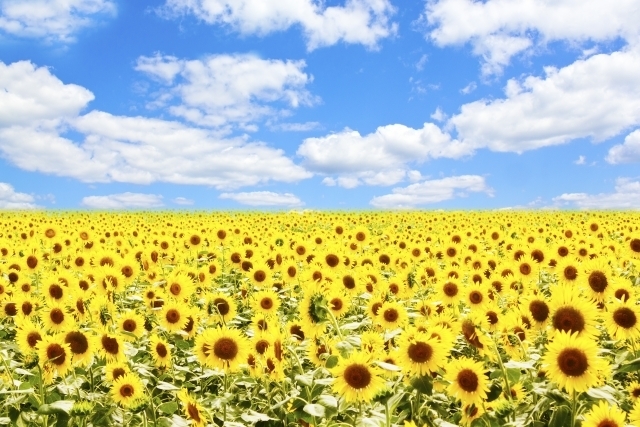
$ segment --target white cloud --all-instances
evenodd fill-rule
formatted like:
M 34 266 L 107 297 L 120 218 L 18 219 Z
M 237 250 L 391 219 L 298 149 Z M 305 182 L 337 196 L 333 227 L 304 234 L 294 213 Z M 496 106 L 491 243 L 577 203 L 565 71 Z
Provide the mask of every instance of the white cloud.
M 434 120 L 435 120 L 439 122 L 445 121 L 448 117 L 448 115 L 443 112 L 440 108 L 441 107 L 437 107 L 435 112 L 429 116 Z
M 424 68 L 424 67 L 428 60 L 428 55 L 424 54 L 423 54 L 418 61 L 415 66 L 418 71 L 422 71 Z
M 600 0 L 488 0 L 484 1 L 464 0 L 428 0 L 426 4 L 425 14 L 421 18 L 429 24 L 428 37 L 438 46 L 458 45 L 470 42 L 476 55 L 483 56 L 483 74 L 499 73 L 504 66 L 508 65 L 511 57 L 534 46 L 556 41 L 567 41 L 571 43 L 583 43 L 587 41 L 606 42 L 621 38 L 631 44 L 638 43 L 640 32 L 640 9 L 636 0 L 620 0 L 604 3 Z
M 161 195 L 127 192 L 123 193 L 103 196 L 89 196 L 83 198 L 81 204 L 84 206 L 96 209 L 115 209 L 138 208 L 153 208 L 163 206 Z
M 309 121 L 302 123 L 282 123 L 270 124 L 269 127 L 270 130 L 278 131 L 295 132 L 301 132 L 313 130 L 317 129 L 321 127 L 320 123 L 315 121 Z
M 545 78 L 530 76 L 522 80 L 510 79 L 505 88 L 506 99 L 488 100 L 484 99 L 463 105 L 460 114 L 453 116 L 447 124 L 456 128 L 459 140 L 473 148 L 487 147 L 495 151 L 521 152 L 546 146 L 562 144 L 573 139 L 589 137 L 597 142 L 604 140 L 640 123 L 640 52 L 636 50 L 627 50 L 606 54 L 595 55 L 583 60 L 579 60 L 563 68 L 545 67 Z
M 605 160 L 610 164 L 633 163 L 640 163 L 640 130 L 636 130 L 626 136 L 623 144 L 618 144 L 611 147 Z
M 113 17 L 116 13 L 116 3 L 109 0 L 0 0 L 0 31 L 14 36 L 32 38 L 40 38 L 50 42 L 54 41 L 69 42 L 74 41 L 73 34 L 81 29 L 95 24 L 98 17 Z
M 36 122 L 57 124 L 60 118 L 76 116 L 82 108 L 94 99 L 94 95 L 86 89 L 80 86 L 72 84 L 64 84 L 45 67 L 36 68 L 30 61 L 20 61 L 7 65 L 0 61 L 0 127 L 30 125 Z
M 257 191 L 255 192 L 225 193 L 220 194 L 219 198 L 224 199 L 230 199 L 242 204 L 253 206 L 301 206 L 305 204 L 296 196 L 290 193 L 284 193 L 284 194 L 265 191 Z
M 225 24 L 243 34 L 255 34 L 261 36 L 277 31 L 283 31 L 293 26 L 300 26 L 305 36 L 308 50 L 313 50 L 319 47 L 333 45 L 340 41 L 353 44 L 362 44 L 370 48 L 376 48 L 379 40 L 395 34 L 397 30 L 397 24 L 390 22 L 390 17 L 395 11 L 389 0 L 346 0 L 344 6 L 325 6 L 323 1 L 307 0 L 167 0 L 160 13 L 170 17 L 190 13 L 208 24 Z
M 474 80 L 466 86 L 459 91 L 464 94 L 468 94 L 472 92 L 477 88 L 477 85 Z
M 211 55 L 199 60 L 184 60 L 171 56 L 156 55 L 152 57 L 139 56 L 135 69 L 145 73 L 164 84 L 148 107 L 152 108 L 167 107 L 171 114 L 199 125 L 217 127 L 232 123 L 246 125 L 267 116 L 282 115 L 289 114 L 288 110 L 274 108 L 266 104 L 277 102 L 284 103 L 287 108 L 297 108 L 302 105 L 312 105 L 320 100 L 303 88 L 314 79 L 302 71 L 306 66 L 304 61 L 262 59 L 253 54 L 230 54 Z M 178 97 L 178 104 L 170 105 L 170 101 Z
M 297 150 L 297 154 L 304 158 L 303 164 L 310 170 L 328 175 L 339 175 L 335 183 L 351 189 L 362 181 L 371 185 L 392 185 L 403 179 L 407 170 L 407 164 L 411 162 L 422 162 L 432 158 L 458 158 L 472 154 L 472 148 L 453 139 L 432 123 L 425 123 L 421 129 L 415 129 L 399 124 L 378 127 L 375 132 L 362 136 L 359 132 L 348 129 L 322 137 L 306 138 Z
M 602 193 L 598 194 L 578 193 L 565 193 L 557 197 L 553 198 L 553 201 L 560 205 L 567 206 L 574 206 L 583 209 L 640 209 L 640 181 L 635 181 L 628 178 L 617 178 L 614 193 Z
M 586 162 L 586 157 L 582 155 L 580 155 L 578 159 L 575 162 L 574 160 L 574 164 L 579 165 L 584 165 Z
M 475 175 L 463 175 L 434 180 L 429 180 L 412 184 L 406 187 L 393 188 L 392 194 L 374 197 L 370 202 L 371 205 L 379 208 L 397 208 L 401 209 L 412 208 L 421 205 L 430 204 L 452 199 L 456 197 L 464 197 L 470 192 L 485 193 L 493 197 L 493 190 L 486 185 L 484 177 Z
M 7 183 L 0 182 L 0 209 L 31 209 L 40 208 L 34 203 L 34 197 L 28 194 L 24 193 L 15 192 L 13 186 Z
M 180 205 L 193 205 L 194 203 L 194 201 L 190 199 L 188 199 L 184 197 L 177 197 L 173 199 L 173 203 Z
M 0 91 L 0 142 L 0 155 L 22 169 L 75 178 L 84 182 L 124 182 L 146 184 L 158 181 L 180 184 L 208 185 L 224 191 L 271 181 L 294 182 L 313 176 L 310 172 L 295 164 L 279 149 L 274 149 L 261 142 L 247 142 L 247 138 L 225 138 L 221 132 L 187 126 L 177 122 L 141 117 L 115 116 L 105 112 L 93 111 L 81 116 L 76 114 L 94 97 L 88 90 L 75 85 L 63 84 L 44 67 L 36 69 L 28 63 L 18 63 L 0 67 L 0 80 L 8 90 Z M 84 141 L 72 141 L 64 136 L 65 130 L 74 130 L 85 135 Z

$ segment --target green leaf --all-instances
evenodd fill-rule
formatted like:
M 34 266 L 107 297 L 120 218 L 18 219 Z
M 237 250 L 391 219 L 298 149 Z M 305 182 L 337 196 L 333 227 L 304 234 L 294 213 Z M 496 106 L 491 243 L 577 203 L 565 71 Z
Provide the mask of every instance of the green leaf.
M 177 340 L 175 343 L 176 347 L 182 350 L 186 350 L 190 348 L 190 344 L 188 341 L 182 340 Z
M 295 380 L 299 383 L 306 386 L 312 386 L 313 381 L 313 377 L 309 374 L 307 373 L 303 375 L 297 375 L 295 376 Z
M 249 413 L 242 413 L 241 418 L 245 421 L 251 423 L 255 423 L 261 421 L 267 421 L 274 420 L 274 419 L 265 414 L 250 410 Z
M 549 427 L 566 427 L 570 425 L 571 419 L 571 411 L 569 407 L 565 406 L 561 406 L 556 408 L 552 415 L 549 423 Z
M 607 400 L 610 404 L 615 405 L 617 404 L 617 401 L 613 394 L 616 390 L 609 386 L 604 386 L 599 388 L 592 388 L 588 389 L 586 393 L 590 396 L 596 399 L 603 399 Z
M 338 356 L 334 355 L 330 355 L 332 356 L 328 357 L 325 363 L 326 368 L 331 369 L 335 367 L 338 364 L 339 360 Z
M 171 415 L 176 412 L 178 408 L 178 404 L 176 402 L 172 401 L 171 402 L 167 402 L 162 404 L 158 406 L 158 409 L 162 412 L 168 415 Z
M 333 396 L 329 395 L 320 395 L 317 402 L 326 407 L 337 407 L 338 403 L 337 399 Z
M 425 376 L 414 377 L 409 381 L 412 387 L 421 393 L 429 395 L 431 394 L 433 389 L 433 385 L 432 378 L 428 375 L 423 375 Z
M 517 383 L 520 379 L 521 375 L 520 369 L 519 369 L 509 368 L 511 369 L 506 369 L 507 376 L 510 386 L 512 386 Z
M 395 365 L 381 361 L 377 361 L 376 364 L 380 367 L 386 370 L 393 371 L 400 371 L 403 369 Z
M 157 386 L 155 387 L 161 390 L 174 391 L 180 390 L 180 388 L 175 386 L 174 385 L 163 381 L 159 381 Z
M 308 404 L 303 407 L 304 411 L 309 414 L 313 416 L 320 417 L 324 417 L 325 413 L 325 409 L 324 406 L 317 404 Z

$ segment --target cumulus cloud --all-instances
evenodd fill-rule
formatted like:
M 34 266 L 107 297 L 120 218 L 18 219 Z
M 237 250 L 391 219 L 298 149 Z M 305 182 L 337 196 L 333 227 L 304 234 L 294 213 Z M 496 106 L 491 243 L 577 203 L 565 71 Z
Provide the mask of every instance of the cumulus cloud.
M 640 124 L 640 67 L 640 51 L 636 49 L 595 55 L 583 60 L 579 60 L 563 68 L 545 67 L 545 77 L 528 76 L 522 80 L 510 79 L 505 88 L 506 98 L 491 100 L 483 99 L 462 105 L 460 113 L 449 119 L 448 126 L 454 126 L 458 133 L 458 139 L 465 145 L 477 148 L 486 147 L 494 151 L 522 152 L 546 146 L 562 144 L 574 139 L 589 137 L 598 142 L 616 135 L 628 128 Z
M 193 205 L 194 203 L 194 201 L 190 199 L 183 197 L 177 197 L 173 199 L 173 203 L 180 205 Z
M 153 208 L 163 206 L 161 195 L 138 193 L 127 192 L 123 193 L 103 196 L 92 196 L 84 197 L 81 202 L 81 205 L 91 208 L 98 209 L 109 209 L 146 208 Z
M 271 181 L 293 182 L 313 176 L 310 172 L 295 164 L 279 149 L 275 149 L 260 142 L 249 142 L 243 137 L 225 138 L 223 133 L 207 129 L 190 127 L 178 122 L 140 117 L 116 116 L 100 111 L 92 111 L 84 115 L 77 114 L 94 96 L 88 91 L 76 85 L 64 84 L 43 67 L 36 69 L 31 63 L 16 63 L 9 66 L 0 65 L 0 79 L 7 90 L 0 92 L 0 135 L 0 155 L 22 169 L 72 177 L 85 182 L 123 182 L 145 184 L 159 181 L 180 184 L 208 185 L 221 190 L 229 190 Z M 84 134 L 84 141 L 73 141 L 64 136 L 68 129 Z
M 554 198 L 553 201 L 562 206 L 577 207 L 583 209 L 640 209 L 640 181 L 627 178 L 617 178 L 615 186 L 615 191 L 611 193 L 587 194 L 589 193 L 565 193 Z
M 113 17 L 116 13 L 116 5 L 114 1 L 106 0 L 0 0 L 0 31 L 13 36 L 43 39 L 48 42 L 56 41 L 65 42 L 70 42 L 75 40 L 74 34 L 83 28 L 95 25 L 99 18 Z
M 620 38 L 634 45 L 639 41 L 640 29 L 637 24 L 640 20 L 640 11 L 636 0 L 621 0 L 604 4 L 599 0 L 488 0 L 484 1 L 464 0 L 428 0 L 426 4 L 425 13 L 420 19 L 428 24 L 428 38 L 440 47 L 471 43 L 475 54 L 481 56 L 483 60 L 482 70 L 485 75 L 501 72 L 502 68 L 509 64 L 511 57 L 519 53 L 530 50 L 533 46 L 555 41 L 565 41 L 575 44 L 587 42 L 606 42 Z
M 34 197 L 25 193 L 16 192 L 13 187 L 13 186 L 7 183 L 0 182 L 0 209 L 34 209 L 40 207 L 34 203 Z
M 634 163 L 640 163 L 640 130 L 636 130 L 625 137 L 623 144 L 614 145 L 609 151 L 605 160 L 611 164 Z
M 45 67 L 36 68 L 30 61 L 20 61 L 8 65 L 0 61 L 0 127 L 13 126 L 31 125 L 37 122 L 44 123 L 57 124 L 61 118 L 76 116 L 95 97 L 90 91 L 80 86 L 72 84 L 65 84 L 56 77 Z
M 334 182 L 346 188 L 352 188 L 362 181 L 371 185 L 393 185 L 405 177 L 408 163 L 425 161 L 430 158 L 458 158 L 471 154 L 472 148 L 453 139 L 433 123 L 425 123 L 421 129 L 415 129 L 399 124 L 378 127 L 375 132 L 362 136 L 359 132 L 348 129 L 322 137 L 310 138 L 305 139 L 296 152 L 304 159 L 303 163 L 309 170 L 328 175 L 340 175 Z
M 576 159 L 573 163 L 577 165 L 584 165 L 586 162 L 586 157 L 582 155 L 580 155 L 577 160 Z
M 223 193 L 218 198 L 225 199 L 230 199 L 242 204 L 252 206 L 301 206 L 305 204 L 297 197 L 293 194 L 289 193 L 278 193 L 267 191 L 257 191 L 255 192 Z
M 440 202 L 458 197 L 465 197 L 469 192 L 483 193 L 493 196 L 493 190 L 487 186 L 484 177 L 476 175 L 462 175 L 433 180 L 428 180 L 412 184 L 406 187 L 394 188 L 391 194 L 375 197 L 369 202 L 372 206 L 380 208 L 405 209 Z
M 247 125 L 264 117 L 289 114 L 288 108 L 297 108 L 304 105 L 312 105 L 320 100 L 308 92 L 304 87 L 314 79 L 302 71 L 307 66 L 304 61 L 262 59 L 253 54 L 228 54 L 212 55 L 196 60 L 187 60 L 157 54 L 152 57 L 140 56 L 134 69 L 145 73 L 163 84 L 155 98 L 147 107 L 153 108 L 166 107 L 171 114 L 202 126 L 219 127 L 228 124 Z M 276 102 L 284 103 L 286 108 L 277 109 L 269 105 Z M 171 102 L 177 98 L 177 102 Z
M 302 123 L 282 123 L 270 124 L 269 127 L 270 130 L 278 131 L 293 132 L 302 132 L 309 131 L 317 129 L 321 127 L 320 123 L 315 121 L 309 121 Z
M 308 51 L 342 42 L 353 44 L 361 44 L 375 49 L 380 39 L 396 34 L 398 24 L 390 22 L 390 17 L 396 12 L 389 0 L 346 0 L 344 6 L 325 6 L 324 2 L 312 0 L 167 0 L 160 12 L 168 18 L 188 13 L 209 24 L 225 24 L 244 35 L 253 34 L 261 36 L 277 31 L 283 31 L 293 26 L 299 26 L 304 34 Z

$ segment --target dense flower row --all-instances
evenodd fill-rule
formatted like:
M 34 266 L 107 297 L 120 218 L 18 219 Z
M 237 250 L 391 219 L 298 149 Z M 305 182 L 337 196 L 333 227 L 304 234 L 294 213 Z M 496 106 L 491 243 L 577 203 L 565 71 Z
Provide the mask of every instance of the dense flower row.
M 0 225 L 0 423 L 100 425 L 128 423 L 162 425 L 439 425 L 444 422 L 466 425 L 569 425 L 622 427 L 626 423 L 640 425 L 640 362 L 636 348 L 640 333 L 637 266 L 640 261 L 640 215 L 631 213 L 303 213 L 82 213 L 2 214 Z

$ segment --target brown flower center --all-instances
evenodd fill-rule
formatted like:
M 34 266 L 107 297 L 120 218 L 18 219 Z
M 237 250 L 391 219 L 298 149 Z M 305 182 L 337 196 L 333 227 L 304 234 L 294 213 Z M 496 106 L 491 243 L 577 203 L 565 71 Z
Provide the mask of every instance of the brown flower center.
M 260 304 L 261 308 L 265 310 L 269 310 L 274 307 L 274 303 L 271 297 L 265 297 L 261 299 Z
M 134 390 L 133 386 L 129 384 L 124 384 L 126 385 L 121 386 L 120 391 L 120 395 L 123 397 L 130 397 L 134 394 Z
M 483 300 L 483 296 L 481 292 L 476 290 L 473 290 L 469 295 L 469 299 L 472 304 L 480 304 Z
M 458 287 L 455 283 L 449 282 L 443 286 L 443 290 L 444 294 L 451 298 L 452 297 L 456 296 L 458 293 Z
M 104 336 L 101 339 L 101 343 L 104 350 L 108 353 L 112 355 L 114 355 L 118 354 L 120 345 L 119 344 L 116 338 L 113 338 L 106 335 L 102 335 Z
M 165 317 L 168 322 L 172 324 L 174 324 L 180 321 L 181 316 L 178 310 L 174 309 L 169 309 L 166 314 Z
M 570 265 L 570 266 L 565 267 L 563 274 L 565 278 L 566 279 L 571 281 L 576 279 L 577 277 L 578 271 L 576 267 Z
M 260 354 L 264 354 L 268 348 L 269 346 L 269 342 L 266 340 L 260 340 L 256 342 L 255 347 L 256 351 Z
M 578 377 L 585 373 L 589 366 L 587 356 L 582 350 L 575 348 L 566 348 L 558 354 L 557 360 L 558 366 L 565 375 L 572 377 Z
M 40 333 L 36 331 L 32 331 L 27 335 L 26 339 L 28 344 L 31 348 L 35 348 L 38 342 L 42 340 Z
M 608 281 L 606 276 L 603 272 L 599 271 L 592 271 L 588 278 L 589 285 L 594 292 L 601 293 L 606 289 L 608 285 Z
M 623 328 L 628 329 L 636 325 L 637 321 L 637 318 L 634 312 L 630 309 L 626 307 L 620 307 L 614 311 L 613 316 L 615 323 L 619 326 Z
M 553 317 L 553 326 L 558 330 L 571 333 L 584 331 L 585 324 L 585 320 L 581 312 L 572 307 L 562 307 L 556 311 Z
M 221 298 L 215 298 L 213 302 L 214 305 L 222 316 L 224 316 L 229 313 L 230 309 L 230 305 L 229 304 L 225 299 Z
M 77 331 L 73 331 L 66 334 L 65 343 L 69 344 L 72 352 L 75 354 L 84 354 L 89 348 L 89 343 L 86 337 L 83 333 Z
M 232 360 L 235 358 L 239 351 L 237 343 L 231 338 L 223 337 L 216 341 L 213 347 L 213 352 L 215 356 L 226 361 Z
M 168 352 L 167 348 L 164 343 L 159 342 L 158 344 L 157 342 L 155 349 L 156 353 L 160 358 L 164 358 L 167 356 Z
M 53 308 L 55 309 L 52 309 L 49 315 L 50 319 L 53 323 L 57 325 L 61 324 L 64 320 L 65 316 L 64 317 L 64 313 L 61 309 L 57 308 Z
M 399 312 L 394 308 L 389 308 L 384 311 L 383 316 L 385 320 L 386 321 L 392 323 L 397 321 L 399 317 Z
M 420 341 L 410 344 L 407 351 L 407 354 L 412 361 L 416 363 L 424 363 L 430 360 L 433 354 L 433 350 L 431 346 L 427 343 Z
M 471 393 L 475 392 L 478 388 L 479 384 L 479 380 L 476 373 L 470 369 L 463 369 L 458 373 L 457 378 L 457 382 L 459 387 L 466 392 Z
M 326 263 L 329 267 L 333 268 L 337 266 L 340 262 L 340 260 L 338 256 L 334 254 L 328 254 L 325 258 Z
M 533 318 L 538 322 L 544 322 L 548 318 L 549 314 L 549 308 L 547 304 L 543 301 L 539 300 L 535 300 L 530 302 L 529 309 Z
M 123 323 L 123 329 L 128 332 L 133 332 L 136 330 L 137 326 L 135 320 L 131 319 L 126 319 Z
M 66 352 L 64 348 L 60 345 L 56 343 L 52 343 L 47 346 L 46 352 L 48 360 L 55 364 L 59 366 L 64 364 L 66 359 Z
M 362 389 L 367 387 L 371 382 L 372 376 L 367 366 L 359 364 L 351 364 L 346 368 L 344 372 L 343 377 L 346 383 L 351 387 L 355 389 Z

